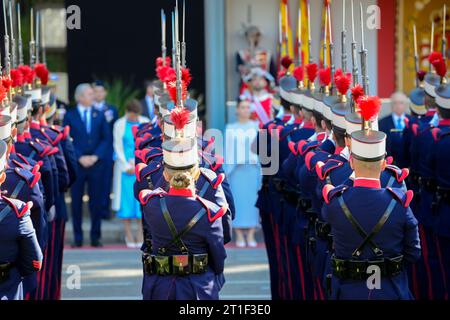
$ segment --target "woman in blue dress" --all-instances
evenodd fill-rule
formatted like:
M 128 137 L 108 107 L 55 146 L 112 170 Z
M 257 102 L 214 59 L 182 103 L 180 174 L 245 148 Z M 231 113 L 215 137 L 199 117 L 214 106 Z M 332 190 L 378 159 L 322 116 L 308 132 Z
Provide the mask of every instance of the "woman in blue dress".
M 135 200 L 132 192 L 135 179 L 135 168 L 134 159 L 135 143 L 132 130 L 133 126 L 149 121 L 147 118 L 140 116 L 142 108 L 141 104 L 136 99 L 127 104 L 124 117 L 120 118 L 114 125 L 114 149 L 117 156 L 114 171 L 114 193 L 113 210 L 117 212 L 117 217 L 123 220 L 125 232 L 125 241 L 128 247 L 133 248 L 141 247 L 142 242 L 142 234 L 141 213 L 139 202 Z M 136 236 L 133 233 L 131 228 L 133 220 L 137 222 L 138 232 Z
M 237 115 L 238 121 L 227 125 L 226 132 L 226 157 L 225 168 L 234 198 L 236 210 L 236 217 L 233 223 L 233 227 L 236 233 L 236 247 L 256 247 L 255 231 L 259 225 L 259 212 L 255 205 L 257 200 L 257 194 L 261 184 L 261 171 L 257 155 L 251 152 L 251 146 L 257 135 L 259 127 L 257 122 L 251 120 L 251 114 L 250 103 L 245 100 L 239 102 L 237 109 Z

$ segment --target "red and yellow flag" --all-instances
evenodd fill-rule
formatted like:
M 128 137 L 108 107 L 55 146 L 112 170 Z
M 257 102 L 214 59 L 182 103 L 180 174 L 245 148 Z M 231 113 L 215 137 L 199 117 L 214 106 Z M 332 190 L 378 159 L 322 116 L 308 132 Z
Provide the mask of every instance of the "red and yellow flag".
M 281 58 L 287 55 L 294 59 L 294 43 L 291 26 L 290 27 L 289 8 L 288 0 L 280 0 L 279 20 L 279 34 L 280 32 L 279 41 L 279 62 Z
M 328 10 L 328 6 L 331 5 L 331 0 L 324 0 L 324 5 L 322 11 L 321 37 L 320 44 L 321 44 L 320 49 L 320 66 L 322 67 L 324 63 L 323 48 L 325 35 L 326 35 L 326 39 L 325 40 L 327 48 L 326 55 L 327 53 L 327 58 L 326 62 L 329 67 L 329 61 L 330 54 L 329 49 L 330 39 L 330 35 L 329 33 L 331 28 L 329 28 L 329 19 L 327 11 Z M 331 14 L 331 9 L 330 12 Z

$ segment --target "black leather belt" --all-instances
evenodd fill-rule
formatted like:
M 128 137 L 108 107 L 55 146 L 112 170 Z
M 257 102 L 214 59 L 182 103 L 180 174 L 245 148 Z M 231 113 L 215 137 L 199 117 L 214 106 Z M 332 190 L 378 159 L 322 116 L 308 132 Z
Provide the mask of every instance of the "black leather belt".
M 180 276 L 187 276 L 193 274 L 202 274 L 206 272 L 208 268 L 208 254 L 180 255 L 167 256 L 143 254 L 142 258 L 144 266 L 144 272 L 149 275 L 169 276 L 173 275 Z
M 445 188 L 437 187 L 436 195 L 438 204 L 442 202 L 448 204 L 450 204 L 450 189 Z
M 10 271 L 13 267 L 13 264 L 11 263 L 0 263 L 0 283 L 2 283 L 8 280 L 10 276 Z
M 429 178 L 419 177 L 419 186 L 426 191 L 434 193 L 437 189 L 437 184 L 435 179 L 433 178 Z
M 367 273 L 369 266 L 377 266 L 381 272 L 381 276 L 390 277 L 396 276 L 402 272 L 404 267 L 403 264 L 403 256 L 401 255 L 393 258 L 381 258 L 374 260 L 351 260 L 339 259 L 333 256 L 332 259 L 332 266 L 333 274 L 340 279 L 345 280 L 368 280 L 366 279 L 374 273 Z

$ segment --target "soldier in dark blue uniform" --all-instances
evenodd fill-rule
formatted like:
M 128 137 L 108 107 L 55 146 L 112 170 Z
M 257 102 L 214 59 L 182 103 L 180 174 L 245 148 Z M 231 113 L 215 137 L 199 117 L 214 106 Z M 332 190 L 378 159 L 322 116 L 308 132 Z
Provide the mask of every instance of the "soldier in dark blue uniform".
M 50 281 L 46 282 L 49 289 L 49 299 L 54 300 L 60 300 L 61 294 L 62 266 L 66 223 L 68 218 L 65 200 L 65 194 L 76 180 L 76 173 L 77 163 L 69 127 L 61 127 L 54 124 L 54 119 L 56 112 L 56 100 L 54 95 L 50 95 L 50 99 L 45 112 L 41 119 L 41 128 L 42 132 L 47 138 L 51 144 L 59 149 L 60 163 L 58 170 L 59 175 L 63 180 L 59 182 L 60 192 L 55 205 L 56 216 L 54 226 L 54 251 L 53 266 L 51 274 L 49 275 Z M 65 171 L 67 168 L 67 174 Z
M 2 187 L 5 195 L 10 198 L 19 200 L 25 203 L 31 202 L 33 205 L 30 211 L 30 215 L 33 226 L 35 230 L 37 239 L 41 250 L 45 249 L 47 238 L 47 218 L 44 206 L 44 200 L 39 185 L 41 175 L 39 172 L 40 166 L 36 164 L 32 167 L 16 160 L 12 157 L 10 157 L 13 146 L 14 139 L 12 129 L 16 134 L 15 119 L 13 120 L 8 116 L 0 116 L 0 129 L 2 133 L 2 137 L 8 147 L 7 158 L 6 178 Z M 24 297 L 27 299 L 34 297 L 35 290 L 37 289 L 37 274 L 35 273 L 24 278 L 23 283 Z M 26 109 L 21 104 L 20 117 L 26 116 Z M 17 118 L 17 106 L 15 112 L 10 112 L 11 116 Z
M 450 224 L 450 178 L 448 165 L 450 160 L 450 86 L 447 84 L 443 84 L 435 89 L 436 95 L 436 103 L 440 121 L 439 122 L 437 128 L 433 129 L 432 132 L 434 142 L 431 148 L 429 163 L 434 173 L 434 178 L 436 179 L 437 189 L 433 205 L 433 209 L 436 216 L 436 222 L 434 226 L 434 231 L 436 235 L 442 259 L 442 267 L 445 278 L 445 288 L 447 289 L 445 296 L 447 299 L 450 292 Z
M 412 299 L 404 267 L 405 263 L 414 263 L 419 257 L 421 252 L 417 225 L 417 221 L 410 210 L 409 205 L 413 197 L 413 192 L 390 188 L 382 190 L 380 180 L 381 172 L 385 166 L 386 144 L 386 134 L 370 129 L 369 122 L 373 120 L 373 114 L 366 113 L 364 117 L 364 130 L 352 133 L 352 155 L 351 164 L 355 172 L 354 187 L 326 185 L 323 191 L 326 204 L 322 211 L 323 218 L 330 224 L 335 252 L 332 261 L 331 298 L 345 300 L 366 299 Z
M 6 198 L 2 195 L 0 201 L 0 300 L 16 300 L 23 299 L 22 278 L 37 272 L 41 269 L 42 261 L 42 252 L 39 246 L 30 216 L 30 210 L 32 203 L 24 203 L 18 200 Z M 1 174 L 0 181 L 4 183 L 5 177 L 5 173 L 7 146 L 3 141 L 0 141 L 0 168 Z
M 222 223 L 221 219 L 228 209 L 228 206 L 220 207 L 198 196 L 195 191 L 195 177 L 199 175 L 197 145 L 196 139 L 188 138 L 176 139 L 163 143 L 164 157 L 164 176 L 170 186 L 169 193 L 159 189 L 152 191 L 142 191 L 140 195 L 141 203 L 144 207 L 144 225 L 151 235 L 151 247 L 144 256 L 145 278 L 143 289 L 144 299 L 160 300 L 175 299 L 191 300 L 218 299 L 218 295 L 224 281 L 223 276 L 224 261 L 226 256 L 224 245 Z
M 412 167 L 418 169 L 413 171 L 418 183 L 419 189 L 418 200 L 415 206 L 415 214 L 421 225 L 419 230 L 423 244 L 423 255 L 426 271 L 428 281 L 427 286 L 427 298 L 431 300 L 438 299 L 444 299 L 447 291 L 445 287 L 445 270 L 442 269 L 442 253 L 435 235 L 434 228 L 437 222 L 436 207 L 434 204 L 436 189 L 436 185 L 435 174 L 430 166 L 429 157 L 434 140 L 432 135 L 433 129 L 437 127 L 439 123 L 439 117 L 436 111 L 436 104 L 435 99 L 436 95 L 435 88 L 439 87 L 441 83 L 441 77 L 433 71 L 426 74 L 423 84 L 425 92 L 424 102 L 428 112 L 419 123 L 412 125 L 411 153 L 410 158 L 414 159 Z M 437 57 L 442 57 L 441 53 L 433 52 L 430 56 L 430 62 Z

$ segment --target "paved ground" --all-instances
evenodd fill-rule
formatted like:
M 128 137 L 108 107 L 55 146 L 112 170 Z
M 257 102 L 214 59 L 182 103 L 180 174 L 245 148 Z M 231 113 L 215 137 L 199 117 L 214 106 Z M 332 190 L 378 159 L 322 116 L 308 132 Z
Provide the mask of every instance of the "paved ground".
M 62 291 L 63 299 L 70 300 L 141 300 L 141 291 L 142 272 L 139 251 L 127 249 L 120 246 L 108 246 L 100 250 L 87 249 L 77 250 L 66 249 L 63 270 L 63 287 Z M 265 249 L 261 247 L 256 249 L 243 249 L 229 248 L 225 274 L 227 282 L 221 293 L 221 299 L 228 300 L 265 300 L 270 299 L 270 288 L 268 267 Z M 75 288 L 77 283 L 73 276 L 79 269 L 81 274 L 80 289 Z

